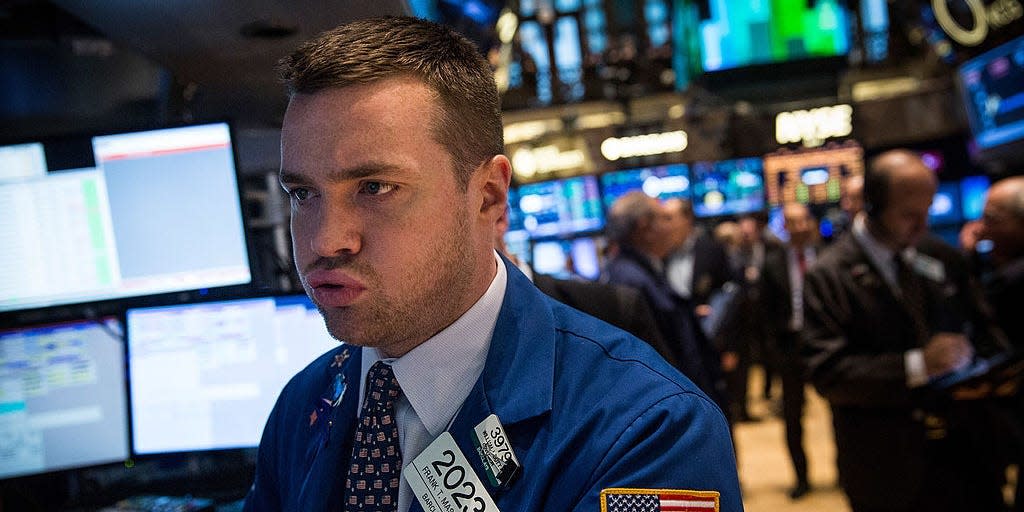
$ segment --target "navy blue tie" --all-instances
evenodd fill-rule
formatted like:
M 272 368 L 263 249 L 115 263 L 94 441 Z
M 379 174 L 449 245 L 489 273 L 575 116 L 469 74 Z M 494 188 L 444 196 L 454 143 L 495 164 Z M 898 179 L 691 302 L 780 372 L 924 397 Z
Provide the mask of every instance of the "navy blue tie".
M 365 398 L 355 435 L 346 484 L 345 511 L 356 511 L 395 512 L 397 508 L 400 475 L 402 467 L 397 424 L 395 418 L 395 403 L 402 392 L 390 365 L 378 360 L 370 369 L 367 375 L 367 386 Z

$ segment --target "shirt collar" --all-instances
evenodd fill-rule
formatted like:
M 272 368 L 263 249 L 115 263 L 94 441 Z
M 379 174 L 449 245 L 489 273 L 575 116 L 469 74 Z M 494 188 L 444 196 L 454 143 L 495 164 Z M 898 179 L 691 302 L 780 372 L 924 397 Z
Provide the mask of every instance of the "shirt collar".
M 867 228 L 865 215 L 859 214 L 854 219 L 852 231 L 854 237 L 865 251 L 869 258 L 891 284 L 895 284 L 897 280 L 896 275 L 896 270 L 893 266 L 893 257 L 895 252 L 874 237 Z M 904 261 L 912 261 L 916 254 L 916 250 L 911 246 L 901 252 Z
M 471 308 L 453 323 L 409 352 L 397 359 L 383 359 L 391 364 L 404 396 L 430 434 L 436 437 L 444 431 L 470 393 L 483 370 L 507 284 L 507 271 L 500 257 L 495 253 L 497 272 L 486 292 Z M 375 348 L 365 349 L 362 361 L 361 382 L 365 381 L 369 368 L 383 357 Z

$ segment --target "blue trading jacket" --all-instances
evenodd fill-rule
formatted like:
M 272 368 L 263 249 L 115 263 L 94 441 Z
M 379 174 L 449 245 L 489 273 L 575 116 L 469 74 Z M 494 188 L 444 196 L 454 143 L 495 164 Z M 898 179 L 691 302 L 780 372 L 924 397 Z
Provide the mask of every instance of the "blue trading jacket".
M 483 372 L 449 430 L 499 508 L 504 511 L 599 511 L 601 490 L 609 488 L 679 489 L 720 492 L 720 510 L 731 512 L 743 510 L 730 434 L 723 414 L 709 398 L 642 341 L 618 329 L 548 298 L 507 260 L 508 285 Z M 348 391 L 334 407 L 327 403 L 340 371 L 348 383 L 358 382 L 361 363 L 360 348 L 344 345 L 316 359 L 285 386 L 269 418 L 258 453 L 255 482 L 244 504 L 247 511 L 314 511 L 341 510 L 346 465 L 359 400 L 356 392 Z M 492 488 L 472 441 L 474 427 L 492 413 L 499 416 L 522 467 L 521 475 L 505 489 Z M 421 512 L 420 503 L 414 503 L 410 511 Z M 348 356 L 339 366 L 340 356 L 347 349 Z

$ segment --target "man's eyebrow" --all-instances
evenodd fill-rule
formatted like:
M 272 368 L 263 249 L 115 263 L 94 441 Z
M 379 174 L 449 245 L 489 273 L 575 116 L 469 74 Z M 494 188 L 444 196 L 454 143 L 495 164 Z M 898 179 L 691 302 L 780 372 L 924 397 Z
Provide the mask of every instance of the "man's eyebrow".
M 398 170 L 401 168 L 399 165 L 382 162 L 371 162 L 357 166 L 344 169 L 328 171 L 326 177 L 329 182 L 339 182 L 348 180 L 361 179 L 376 176 L 382 173 Z M 282 183 L 290 183 L 305 184 L 311 181 L 309 177 L 302 173 L 282 169 L 279 173 L 279 181 Z

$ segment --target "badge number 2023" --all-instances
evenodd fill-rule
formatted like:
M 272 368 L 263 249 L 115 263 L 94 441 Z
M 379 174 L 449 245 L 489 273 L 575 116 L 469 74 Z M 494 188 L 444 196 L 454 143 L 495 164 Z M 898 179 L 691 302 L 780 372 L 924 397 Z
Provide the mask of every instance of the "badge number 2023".
M 456 506 L 464 512 L 484 512 L 488 510 L 484 499 L 477 495 L 477 486 L 474 482 L 467 480 L 467 469 L 463 466 L 456 463 L 456 455 L 452 450 L 448 449 L 441 452 L 443 460 L 436 460 L 431 462 L 431 466 L 436 476 L 439 477 L 444 488 L 451 492 L 451 496 Z

